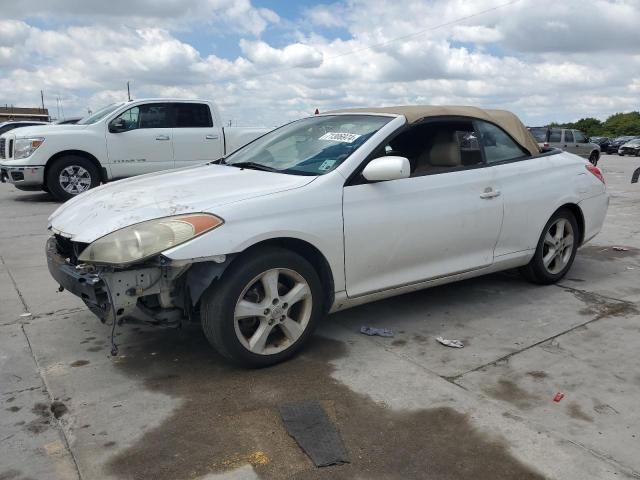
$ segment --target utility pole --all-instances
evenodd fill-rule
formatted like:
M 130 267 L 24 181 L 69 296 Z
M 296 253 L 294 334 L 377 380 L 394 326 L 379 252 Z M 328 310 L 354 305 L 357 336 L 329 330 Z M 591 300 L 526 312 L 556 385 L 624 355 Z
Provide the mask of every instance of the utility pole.
M 130 86 L 129 81 L 127 81 L 127 89 L 128 101 L 131 101 Z
M 42 110 L 44 113 L 45 108 L 44 105 L 44 101 L 43 90 L 40 91 L 41 95 L 41 102 Z

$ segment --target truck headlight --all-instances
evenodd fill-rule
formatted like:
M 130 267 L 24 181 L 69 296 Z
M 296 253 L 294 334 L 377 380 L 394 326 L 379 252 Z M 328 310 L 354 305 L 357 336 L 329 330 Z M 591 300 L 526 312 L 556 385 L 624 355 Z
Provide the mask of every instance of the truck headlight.
M 14 159 L 23 159 L 28 157 L 32 155 L 39 147 L 46 140 L 42 137 L 36 137 L 34 138 L 20 138 L 16 139 L 14 149 Z
M 224 223 L 222 219 L 212 214 L 198 213 L 161 218 L 143 222 L 120 229 L 96 240 L 83 250 L 78 259 L 81 262 L 118 265 L 125 265 L 137 262 L 156 255 L 163 251 L 183 243 L 216 228 Z

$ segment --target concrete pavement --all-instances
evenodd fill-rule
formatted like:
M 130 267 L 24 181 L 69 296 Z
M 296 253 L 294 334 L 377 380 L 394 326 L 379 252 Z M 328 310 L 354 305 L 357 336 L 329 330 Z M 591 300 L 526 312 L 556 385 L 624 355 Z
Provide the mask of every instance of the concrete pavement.
M 131 326 L 118 329 L 119 357 L 109 357 L 108 330 L 73 295 L 58 292 L 45 267 L 46 216 L 57 207 L 45 194 L 20 192 L 7 185 L 0 186 L 0 372 L 0 479 L 279 479 L 283 478 L 442 479 L 546 478 L 571 479 L 640 478 L 640 416 L 636 407 L 640 386 L 637 352 L 640 341 L 640 186 L 628 183 L 638 159 L 605 155 L 601 162 L 613 200 L 603 232 L 578 253 L 574 267 L 558 286 L 537 287 L 508 272 L 418 292 L 345 311 L 327 318 L 309 348 L 299 358 L 266 370 L 248 371 L 231 368 L 214 355 L 196 326 L 173 331 Z M 284 430 L 277 411 L 278 404 L 305 399 L 320 400 L 341 431 L 353 463 L 317 470 Z M 364 325 L 392 328 L 395 338 L 365 337 L 356 332 Z M 465 349 L 447 349 L 433 340 L 436 335 L 464 340 Z M 561 402 L 552 401 L 557 391 L 566 394 Z

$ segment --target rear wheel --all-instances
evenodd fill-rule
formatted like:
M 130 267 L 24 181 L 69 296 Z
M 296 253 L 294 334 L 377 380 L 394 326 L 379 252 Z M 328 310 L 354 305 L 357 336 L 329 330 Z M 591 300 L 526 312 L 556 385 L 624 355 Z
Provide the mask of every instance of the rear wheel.
M 310 337 L 318 320 L 322 315 L 324 294 L 318 275 L 309 262 L 299 255 L 281 248 L 268 248 L 233 263 L 222 278 L 204 294 L 201 307 L 202 325 L 205 335 L 214 348 L 227 359 L 241 366 L 254 368 L 268 366 L 288 359 L 300 350 Z
M 578 239 L 579 229 L 574 215 L 569 210 L 561 209 L 553 215 L 546 225 L 539 240 L 534 256 L 528 265 L 521 268 L 521 273 L 530 281 L 540 284 L 552 284 L 563 278 L 570 268 L 574 260 L 578 245 Z
M 58 159 L 51 165 L 47 172 L 46 183 L 46 187 L 50 193 L 58 200 L 65 201 L 99 185 L 100 181 L 99 172 L 98 168 L 89 160 L 83 157 L 73 155 L 69 155 Z

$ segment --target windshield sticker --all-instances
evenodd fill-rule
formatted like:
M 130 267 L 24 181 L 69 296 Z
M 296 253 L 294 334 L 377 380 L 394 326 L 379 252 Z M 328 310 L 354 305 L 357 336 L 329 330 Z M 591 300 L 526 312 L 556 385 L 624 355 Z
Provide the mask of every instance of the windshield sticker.
M 317 168 L 321 171 L 325 171 L 330 169 L 336 162 L 336 160 L 326 160 Z
M 349 133 L 332 132 L 328 132 L 319 138 L 321 140 L 337 141 L 338 142 L 351 143 L 361 136 L 361 135 Z

